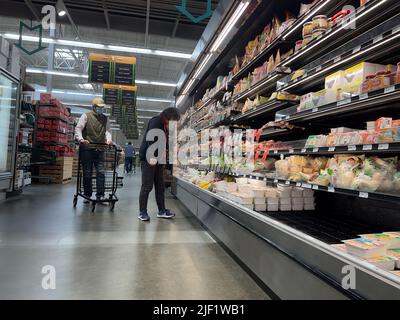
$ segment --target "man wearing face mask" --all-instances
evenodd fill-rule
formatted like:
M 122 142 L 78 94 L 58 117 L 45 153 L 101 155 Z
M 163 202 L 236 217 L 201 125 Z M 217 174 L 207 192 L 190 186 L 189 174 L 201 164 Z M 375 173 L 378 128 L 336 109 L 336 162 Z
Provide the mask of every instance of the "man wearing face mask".
M 104 152 L 99 149 L 88 147 L 91 144 L 112 144 L 112 137 L 110 133 L 110 125 L 107 117 L 104 115 L 105 111 L 105 104 L 102 98 L 95 98 L 92 102 L 93 110 L 82 115 L 76 127 L 75 132 L 76 139 L 80 144 L 81 159 L 83 167 L 83 179 L 84 195 L 90 198 L 92 195 L 92 171 L 94 165 L 96 172 L 96 189 L 97 187 L 96 199 L 100 201 L 104 199 L 105 174 L 104 173 Z M 89 201 L 85 199 L 84 203 L 89 203 Z

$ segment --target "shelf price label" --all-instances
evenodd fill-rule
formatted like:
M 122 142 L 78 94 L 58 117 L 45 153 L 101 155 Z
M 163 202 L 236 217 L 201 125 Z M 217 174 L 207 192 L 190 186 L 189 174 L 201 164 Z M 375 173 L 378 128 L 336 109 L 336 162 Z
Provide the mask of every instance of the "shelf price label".
M 318 72 L 322 70 L 322 66 L 320 65 L 316 67 L 316 72 Z
M 285 184 L 286 185 L 290 185 L 290 181 L 286 181 Z
M 360 192 L 359 195 L 360 198 L 368 199 L 369 198 L 369 194 L 366 192 Z
M 389 148 L 389 144 L 379 144 L 378 149 L 379 150 L 388 150 Z
M 313 148 L 313 153 L 315 153 L 319 152 L 319 148 Z
M 327 150 L 330 152 L 334 152 L 336 148 L 335 147 L 331 147 Z
M 294 153 L 294 149 L 290 149 L 289 152 L 291 154 L 293 154 Z
M 297 184 L 296 182 L 296 187 L 301 187 L 302 185 L 302 184 L 298 182 Z
M 391 86 L 386 88 L 385 88 L 384 92 L 385 94 L 394 92 L 395 90 L 395 86 Z
M 278 179 L 274 179 L 274 183 L 277 184 L 278 183 Z
M 383 35 L 380 35 L 376 37 L 373 39 L 373 42 L 374 44 L 383 40 Z
M 328 187 L 328 192 L 333 193 L 335 193 L 335 188 L 333 187 Z
M 341 57 L 339 57 L 341 56 L 337 57 L 334 59 L 334 63 L 336 63 L 340 61 L 341 61 Z
M 348 151 L 356 151 L 357 149 L 357 147 L 353 145 L 352 146 L 348 146 Z
M 372 145 L 363 145 L 363 151 L 371 151 L 372 149 Z
M 274 154 L 278 154 L 278 150 L 274 150 Z
M 319 111 L 319 108 L 315 107 L 317 108 L 313 108 L 312 111 L 312 113 L 315 113 Z
M 306 153 L 307 151 L 307 149 L 303 148 L 301 151 L 301 153 Z
M 361 50 L 361 46 L 358 46 L 353 49 L 353 54 L 359 52 Z
M 303 188 L 310 189 L 312 188 L 311 184 L 303 183 L 302 186 Z
M 313 185 L 312 188 L 314 190 L 319 190 L 319 186 L 317 185 Z
M 368 99 L 369 98 L 369 94 L 368 93 L 364 93 L 360 95 L 359 94 L 359 98 L 360 102 L 362 100 Z
M 338 102 L 337 101 L 337 105 L 338 107 L 349 104 L 351 103 L 351 99 L 349 98 L 350 99 L 345 99 Z

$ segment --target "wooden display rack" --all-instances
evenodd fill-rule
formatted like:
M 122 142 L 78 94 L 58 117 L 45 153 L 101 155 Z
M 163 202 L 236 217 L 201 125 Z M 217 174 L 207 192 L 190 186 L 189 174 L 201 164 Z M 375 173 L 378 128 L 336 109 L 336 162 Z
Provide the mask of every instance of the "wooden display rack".
M 74 158 L 70 157 L 58 157 L 55 165 L 46 165 L 40 166 L 39 171 L 39 177 L 48 177 L 51 181 L 51 183 L 60 184 L 65 184 L 71 182 L 72 179 L 73 165 Z
M 77 177 L 78 175 L 79 158 L 78 156 L 75 156 L 73 159 L 72 173 L 72 177 Z

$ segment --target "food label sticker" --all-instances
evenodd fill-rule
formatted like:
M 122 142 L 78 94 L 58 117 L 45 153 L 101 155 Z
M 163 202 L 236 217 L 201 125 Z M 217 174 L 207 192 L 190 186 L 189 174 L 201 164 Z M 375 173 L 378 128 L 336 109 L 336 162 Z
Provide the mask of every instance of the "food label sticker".
M 301 153 L 306 153 L 307 151 L 307 149 L 303 149 L 302 148 Z
M 369 195 L 367 192 L 360 192 L 359 195 L 360 198 L 363 198 L 368 199 Z
M 311 185 L 306 183 L 303 183 L 302 186 L 304 188 L 311 189 Z
M 359 52 L 361 50 L 361 46 L 357 46 L 357 47 L 353 49 L 353 54 Z
M 314 190 L 319 190 L 319 186 L 317 185 L 313 185 L 312 188 Z
M 395 90 L 395 86 L 391 86 L 386 88 L 385 88 L 384 92 L 385 94 L 394 92 Z
M 286 181 L 285 183 L 286 185 L 290 185 L 290 181 Z
M 378 149 L 379 150 L 388 150 L 389 148 L 389 144 L 379 144 Z
M 348 151 L 356 151 L 357 150 L 356 146 L 352 145 L 354 146 L 348 146 Z
M 328 190 L 328 192 L 334 193 L 335 192 L 335 188 L 333 187 L 329 187 Z
M 330 152 L 334 152 L 335 151 L 335 147 L 331 147 L 327 150 Z
M 313 108 L 312 111 L 312 113 L 315 113 L 319 111 L 319 109 L 317 108 Z
M 363 100 L 368 99 L 369 96 L 368 93 L 364 93 L 360 95 L 359 96 L 359 100 Z
M 313 152 L 315 153 L 319 152 L 319 148 L 313 148 Z
M 372 145 L 364 145 L 363 147 L 363 151 L 368 151 L 372 150 Z

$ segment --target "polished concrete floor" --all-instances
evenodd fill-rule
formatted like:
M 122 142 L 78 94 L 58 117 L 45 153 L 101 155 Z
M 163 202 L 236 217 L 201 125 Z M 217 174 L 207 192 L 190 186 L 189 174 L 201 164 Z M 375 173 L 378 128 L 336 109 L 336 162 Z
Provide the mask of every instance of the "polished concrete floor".
M 177 213 L 177 217 L 171 221 L 155 219 L 156 207 L 153 194 L 150 201 L 149 210 L 154 219 L 149 223 L 140 222 L 137 218 L 138 195 L 140 182 L 139 176 L 125 177 L 125 187 L 119 191 L 120 200 L 116 206 L 114 213 L 110 213 L 108 207 L 97 207 L 95 215 L 91 214 L 88 206 L 80 201 L 76 210 L 72 208 L 74 185 L 38 185 L 27 188 L 23 195 L 0 204 L 0 299 L 268 299 L 268 297 L 228 254 L 224 251 L 180 204 L 171 198 L 167 200 L 168 207 Z M 42 273 L 44 266 L 53 266 L 56 274 Z M 55 289 L 44 289 L 43 284 L 55 284 Z

